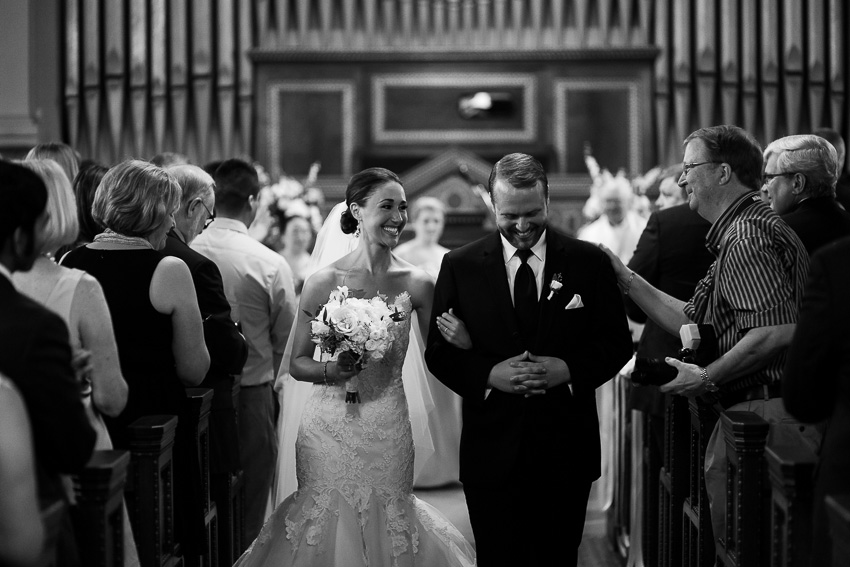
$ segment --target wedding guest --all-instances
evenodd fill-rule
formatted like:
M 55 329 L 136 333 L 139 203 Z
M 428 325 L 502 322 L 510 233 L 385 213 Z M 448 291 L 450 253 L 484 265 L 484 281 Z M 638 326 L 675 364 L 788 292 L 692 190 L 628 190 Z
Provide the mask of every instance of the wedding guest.
M 284 258 L 292 270 L 296 295 L 300 295 L 305 280 L 313 270 L 310 254 L 310 248 L 314 237 L 314 233 L 309 220 L 302 215 L 285 216 L 281 228 L 281 236 L 282 248 L 279 252 Z
M 850 492 L 850 406 L 850 335 L 846 331 L 847 322 L 850 318 L 850 297 L 847 292 L 850 287 L 850 238 L 844 238 L 823 247 L 812 257 L 810 274 L 792 343 L 789 350 L 782 381 L 782 396 L 788 412 L 805 423 L 816 423 L 828 420 L 819 462 L 815 475 L 815 491 L 812 531 L 812 566 L 832 565 L 832 544 L 824 499 L 826 495 Z
M 493 167 L 488 186 L 499 231 L 446 254 L 436 285 L 425 360 L 435 376 L 463 397 L 463 427 L 459 471 L 466 498 L 480 566 L 576 565 L 591 484 L 600 474 L 601 451 L 595 392 L 630 359 L 632 348 L 623 305 L 609 261 L 595 246 L 557 233 L 548 226 L 548 180 L 541 163 L 530 155 L 514 153 L 504 157 Z M 458 318 L 465 324 L 470 342 L 461 348 L 448 340 L 461 330 Z M 534 535 L 518 538 L 516 520 L 527 520 Z M 530 494 L 526 478 L 540 493 Z
M 13 566 L 34 565 L 40 556 L 45 542 L 44 526 L 41 520 L 37 493 L 31 428 L 23 400 L 12 382 L 0 373 L 0 484 L 3 488 L 0 492 L 0 542 L 0 565 Z
M 19 165 L 0 161 L 0 315 L 0 369 L 15 385 L 23 397 L 31 422 L 35 451 L 39 498 L 44 502 L 68 499 L 59 475 L 77 473 L 89 461 L 97 435 L 88 420 L 72 365 L 67 327 L 59 316 L 17 291 L 11 281 L 12 273 L 29 270 L 37 256 L 38 240 L 35 233 L 42 231 L 48 219 L 45 213 L 47 194 L 43 181 L 33 172 Z M 69 519 L 60 528 L 60 543 L 66 564 L 75 564 L 77 555 Z
M 622 262 L 628 263 L 633 253 L 639 237 L 646 225 L 646 220 L 631 208 L 635 197 L 628 179 L 622 176 L 618 175 L 606 179 L 600 190 L 599 195 L 602 205 L 602 213 L 599 218 L 579 230 L 577 237 L 584 241 L 603 244 L 615 252 Z
M 51 159 L 57 162 L 62 168 L 68 177 L 69 181 L 73 182 L 80 169 L 80 157 L 79 153 L 68 145 L 62 142 L 39 143 L 29 151 L 25 159 Z
M 210 450 L 211 470 L 212 474 L 230 474 L 240 469 L 237 421 L 232 392 L 234 376 L 240 373 L 247 357 L 247 343 L 231 318 L 231 308 L 225 295 L 221 273 L 215 263 L 188 246 L 215 220 L 216 205 L 213 178 L 199 167 L 192 165 L 175 165 L 167 168 L 182 189 L 181 203 L 174 216 L 175 222 L 167 236 L 163 253 L 183 260 L 189 268 L 198 300 L 198 304 L 203 321 L 204 337 L 210 356 L 210 368 L 201 386 L 214 390 L 210 423 Z
M 283 258 L 248 235 L 248 230 L 257 212 L 260 185 L 257 172 L 251 164 L 238 159 L 229 159 L 218 165 L 214 174 L 217 215 L 215 222 L 192 242 L 192 248 L 215 262 L 222 274 L 225 294 L 231 307 L 233 320 L 240 322 L 248 345 L 248 358 L 240 375 L 239 426 L 240 454 L 244 477 L 245 495 L 245 536 L 249 542 L 256 537 L 265 520 L 277 456 L 278 445 L 275 424 L 275 404 L 273 386 L 283 355 L 295 314 L 295 295 L 292 271 Z
M 764 168 L 762 192 L 766 193 L 771 207 L 796 233 L 810 255 L 826 244 L 842 237 L 850 235 L 850 214 L 834 199 L 838 168 L 836 150 L 826 139 L 814 135 L 796 135 L 773 140 L 764 151 Z
M 104 227 L 104 232 L 97 235 L 92 243 L 69 252 L 62 264 L 84 270 L 95 277 L 102 286 L 113 321 L 121 369 L 130 389 L 127 404 L 120 416 L 105 418 L 115 448 L 126 449 L 129 442 L 127 426 L 140 417 L 156 414 L 180 416 L 186 402 L 185 388 L 199 385 L 209 368 L 209 356 L 204 341 L 201 317 L 190 272 L 183 260 L 162 254 L 167 233 L 173 224 L 173 215 L 180 203 L 181 189 L 173 177 L 164 170 L 147 162 L 128 160 L 113 167 L 107 172 L 97 190 L 93 206 L 93 218 Z M 190 557 L 197 554 L 203 541 L 204 526 L 200 471 L 192 424 L 179 418 L 174 449 L 175 497 L 175 536 Z
M 684 168 L 678 183 L 689 191 L 689 207 L 712 224 L 706 236 L 706 246 L 716 259 L 687 303 L 659 290 L 624 265 L 612 251 L 606 249 L 622 289 L 645 313 L 671 334 L 678 334 L 681 326 L 689 323 L 712 324 L 717 336 L 718 359 L 703 367 L 669 358 L 665 361 L 677 370 L 677 378 L 659 389 L 663 392 L 691 397 L 707 396 L 728 411 L 752 411 L 770 423 L 768 443 L 804 443 L 816 449 L 821 437 L 815 428 L 803 426 L 789 415 L 781 400 L 779 382 L 796 321 L 808 268 L 808 254 L 797 236 L 757 195 L 763 174 L 762 148 L 749 133 L 735 126 L 722 125 L 695 130 L 685 139 Z M 710 437 L 705 454 L 705 483 L 709 501 L 713 532 L 717 538 L 724 538 L 726 521 L 726 445 L 718 422 Z
M 682 169 L 681 165 L 675 165 L 667 168 L 659 174 L 658 190 L 659 194 L 654 203 L 657 210 L 662 210 L 674 207 L 688 202 L 688 195 L 686 190 L 678 185 L 678 180 L 681 174 Z
M 836 150 L 837 154 L 838 177 L 835 189 L 835 197 L 845 210 L 850 211 L 850 173 L 846 168 L 846 145 L 844 140 L 840 133 L 831 128 L 818 128 L 812 133 L 825 139 L 832 144 Z
M 429 416 L 430 429 L 435 450 L 429 460 L 418 472 L 414 479 L 414 485 L 419 488 L 441 486 L 459 482 L 459 450 L 461 431 L 461 398 L 429 373 L 428 377 L 435 407 Z M 410 208 L 410 218 L 415 230 L 414 238 L 396 247 L 394 251 L 395 255 L 422 269 L 433 278 L 437 277 L 443 257 L 449 250 L 439 244 L 445 224 L 445 206 L 439 199 L 427 196 L 416 199 Z
M 92 207 L 96 190 L 108 168 L 96 163 L 89 163 L 81 168 L 76 178 L 72 180 L 75 198 L 79 228 L 79 233 L 73 248 L 91 243 L 96 235 L 104 230 L 92 217 Z
M 73 356 L 78 366 L 77 373 L 81 386 L 82 398 L 90 421 L 97 434 L 95 450 L 111 450 L 113 446 L 102 415 L 114 417 L 120 414 L 127 402 L 128 388 L 121 372 L 111 318 L 101 286 L 93 277 L 80 270 L 60 266 L 49 258 L 58 249 L 74 241 L 78 232 L 77 213 L 70 183 L 61 167 L 51 159 L 24 160 L 21 164 L 39 175 L 45 183 L 48 195 L 46 208 L 47 220 L 42 231 L 36 234 L 40 254 L 29 271 L 13 273 L 13 282 L 20 291 L 59 315 L 68 326 Z M 129 566 L 138 564 L 138 557 L 128 517 L 125 513 L 125 564 Z
M 449 250 L 439 244 L 445 225 L 445 207 L 441 200 L 432 197 L 421 197 L 412 204 L 410 211 L 411 222 L 415 231 L 415 235 L 413 239 L 399 245 L 394 252 L 399 257 L 423 269 L 436 279 L 443 257 Z

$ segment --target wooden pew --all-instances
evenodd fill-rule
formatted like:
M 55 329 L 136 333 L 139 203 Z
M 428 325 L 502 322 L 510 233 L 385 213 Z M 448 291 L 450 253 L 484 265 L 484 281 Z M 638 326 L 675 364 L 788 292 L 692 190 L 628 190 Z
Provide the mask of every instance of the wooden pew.
M 205 388 L 187 388 L 188 420 L 195 425 L 193 429 L 201 471 L 205 530 L 205 550 L 200 558 L 204 566 L 218 567 L 219 562 L 217 514 L 217 506 L 210 496 L 210 452 L 209 419 L 213 396 L 213 390 Z M 190 557 L 188 563 L 194 563 L 194 559 Z
M 121 450 L 95 451 L 84 470 L 74 477 L 74 482 L 77 504 L 71 508 L 75 534 L 82 565 L 101 567 L 120 566 L 124 564 L 124 488 L 131 453 Z
M 850 494 L 841 494 L 837 495 L 828 495 L 825 500 L 828 514 L 833 545 L 833 556 L 832 567 L 847 567 L 850 563 Z
M 703 476 L 706 446 L 719 416 L 715 407 L 697 398 L 689 400 L 690 422 L 689 463 L 689 491 L 682 508 L 682 556 L 680 562 L 672 564 L 690 567 L 714 567 L 716 554 L 708 501 Z
M 140 418 L 129 426 L 131 461 L 126 490 L 131 521 L 142 567 L 175 567 L 183 564 L 174 535 L 173 470 L 172 454 L 177 425 L 177 416 L 159 415 Z
M 727 448 L 727 467 L 726 532 L 721 538 L 717 538 L 717 555 L 726 567 L 760 565 L 767 560 L 769 550 L 767 512 L 769 500 L 764 451 L 770 424 L 753 412 L 725 412 L 720 415 L 721 425 Z
M 218 533 L 219 565 L 224 566 L 232 565 L 246 548 L 243 531 L 244 502 L 242 470 L 233 473 L 213 474 L 211 478 L 211 497 L 216 503 L 218 514 Z M 231 392 L 233 407 L 237 409 L 238 414 L 240 388 L 239 384 L 234 382 Z
M 690 480 L 690 415 L 688 399 L 682 396 L 673 396 L 665 412 L 664 446 L 662 458 L 663 462 L 658 481 L 659 488 L 658 517 L 658 566 L 663 567 L 679 567 L 682 563 L 682 551 L 683 531 L 682 512 L 685 501 L 689 494 Z
M 811 528 L 813 516 L 813 477 L 817 460 L 815 455 L 805 446 L 776 446 L 767 448 L 765 452 L 771 486 L 771 565 L 775 567 L 806 567 L 809 563 L 811 548 Z

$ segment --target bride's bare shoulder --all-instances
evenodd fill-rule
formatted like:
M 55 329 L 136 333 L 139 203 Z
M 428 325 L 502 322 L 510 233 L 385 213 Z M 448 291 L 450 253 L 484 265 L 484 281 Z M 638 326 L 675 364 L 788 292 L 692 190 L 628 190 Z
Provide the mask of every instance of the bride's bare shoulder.
M 399 259 L 399 263 L 397 267 L 398 273 L 402 281 L 401 287 L 409 292 L 416 303 L 416 298 L 421 297 L 429 297 L 433 294 L 434 284 L 433 278 L 424 270 L 405 261 Z

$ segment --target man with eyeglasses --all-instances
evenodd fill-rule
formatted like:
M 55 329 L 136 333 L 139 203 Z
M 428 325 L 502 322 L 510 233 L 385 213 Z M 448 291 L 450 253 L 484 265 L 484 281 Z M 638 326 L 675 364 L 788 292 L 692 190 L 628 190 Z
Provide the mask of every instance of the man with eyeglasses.
M 844 236 L 850 235 L 850 213 L 842 209 L 835 199 L 835 188 L 838 175 L 837 152 L 830 142 L 816 135 L 795 135 L 781 138 L 770 143 L 764 151 L 764 170 L 762 191 L 771 207 L 798 235 L 810 255 L 826 244 Z
M 211 473 L 216 481 L 239 470 L 240 464 L 236 409 L 233 403 L 232 389 L 235 378 L 242 370 L 248 351 L 246 341 L 231 318 L 231 308 L 225 294 L 221 273 L 215 263 L 189 246 L 215 219 L 215 205 L 214 182 L 211 176 L 198 166 L 179 164 L 166 167 L 182 188 L 181 204 L 174 215 L 175 224 L 168 233 L 163 253 L 182 259 L 190 269 L 203 322 L 204 337 L 211 361 L 208 373 L 200 386 L 214 391 L 210 417 Z M 214 488 L 222 483 L 214 482 Z
M 635 303 L 668 332 L 677 335 L 681 326 L 689 323 L 711 324 L 716 332 L 718 358 L 704 367 L 669 358 L 665 362 L 678 370 L 676 378 L 659 389 L 663 392 L 691 397 L 701 396 L 706 401 L 719 403 L 725 411 L 752 411 L 770 423 L 768 443 L 820 445 L 820 432 L 793 420 L 782 404 L 780 382 L 787 350 L 793 334 L 808 272 L 808 255 L 796 234 L 759 198 L 763 160 L 761 148 L 751 135 L 738 127 L 725 125 L 699 129 L 686 138 L 683 171 L 678 183 L 688 191 L 690 207 L 712 224 L 706 236 L 706 246 L 716 259 L 687 303 L 660 291 L 609 254 L 622 289 Z M 705 481 L 715 537 L 725 539 L 726 505 L 726 445 L 718 422 L 710 438 L 705 455 Z

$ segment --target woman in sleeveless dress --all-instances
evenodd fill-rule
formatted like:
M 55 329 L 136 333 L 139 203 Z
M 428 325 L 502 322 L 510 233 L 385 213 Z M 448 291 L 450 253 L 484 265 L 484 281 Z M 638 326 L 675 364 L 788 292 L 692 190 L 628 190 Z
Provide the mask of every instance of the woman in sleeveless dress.
M 76 239 L 78 231 L 78 217 L 70 182 L 61 167 L 51 159 L 30 159 L 20 163 L 40 175 L 45 184 L 48 197 L 46 207 L 48 217 L 42 233 L 36 235 L 40 255 L 28 272 L 15 272 L 12 277 L 15 286 L 24 294 L 60 315 L 67 325 L 76 369 L 81 381 L 83 401 L 90 421 L 97 434 L 95 450 L 108 450 L 114 448 L 102 416 L 118 416 L 127 403 L 128 387 L 121 372 L 111 318 L 101 286 L 93 277 L 82 271 L 58 265 L 47 256 Z M 125 507 L 124 565 L 130 567 L 140 563 Z
M 314 383 L 304 409 L 296 445 L 298 490 L 286 498 L 268 520 L 255 541 L 237 563 L 240 567 L 281 565 L 364 566 L 474 566 L 474 551 L 456 528 L 434 508 L 413 496 L 414 444 L 401 372 L 408 346 L 411 313 L 417 312 L 421 333 L 426 336 L 433 292 L 433 280 L 423 271 L 393 256 L 392 251 L 407 220 L 405 193 L 397 176 L 388 170 L 373 167 L 353 176 L 346 191 L 347 208 L 341 219 L 342 231 L 360 236 L 356 250 L 312 275 L 304 284 L 289 371 L 296 380 Z M 365 299 L 381 295 L 405 313 L 402 331 L 382 359 L 360 369 L 349 360 L 314 359 L 315 346 L 311 340 L 309 317 L 303 310 L 316 310 L 339 285 L 360 291 Z M 357 375 L 360 403 L 346 403 L 346 382 Z
M 129 449 L 128 426 L 138 418 L 149 415 L 181 415 L 186 404 L 186 387 L 194 387 L 202 381 L 209 367 L 209 357 L 204 341 L 201 316 L 189 269 L 183 261 L 160 253 L 173 222 L 173 214 L 180 202 L 181 188 L 171 174 L 147 162 L 128 160 L 113 167 L 105 175 L 95 194 L 92 217 L 105 228 L 92 243 L 69 252 L 63 259 L 63 265 L 81 269 L 92 275 L 101 285 L 112 317 L 121 370 L 129 385 L 128 404 L 118 416 L 104 419 L 116 449 Z M 174 450 L 174 492 L 175 536 L 189 557 L 200 554 L 203 545 L 204 529 L 200 465 L 191 427 L 184 419 L 178 419 Z

